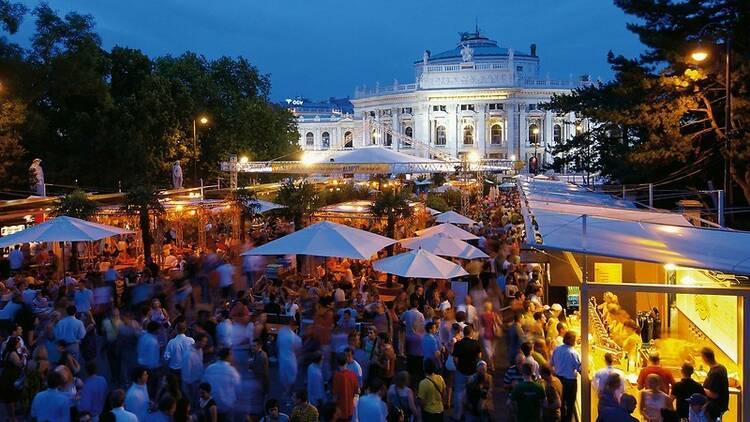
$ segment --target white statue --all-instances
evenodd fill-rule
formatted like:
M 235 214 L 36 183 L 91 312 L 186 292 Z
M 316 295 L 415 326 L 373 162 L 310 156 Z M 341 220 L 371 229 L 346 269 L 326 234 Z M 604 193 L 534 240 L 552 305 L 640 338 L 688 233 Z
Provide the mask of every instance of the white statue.
M 172 183 L 174 189 L 183 189 L 183 172 L 179 161 L 175 161 L 172 168 Z
M 462 44 L 461 55 L 464 62 L 468 62 L 472 61 L 473 55 L 473 49 L 467 45 L 466 44 Z
M 45 196 L 45 189 L 44 174 L 41 165 L 42 160 L 36 157 L 33 161 L 28 171 L 29 177 L 29 181 L 30 189 L 38 196 Z
M 430 50 L 425 50 L 423 54 L 423 65 L 427 65 L 430 58 L 431 54 Z

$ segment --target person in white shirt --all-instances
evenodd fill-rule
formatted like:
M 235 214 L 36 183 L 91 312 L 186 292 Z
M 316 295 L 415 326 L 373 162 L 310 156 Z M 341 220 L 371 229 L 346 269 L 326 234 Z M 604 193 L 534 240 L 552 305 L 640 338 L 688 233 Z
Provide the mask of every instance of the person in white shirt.
M 8 258 L 10 266 L 11 271 L 16 271 L 20 270 L 23 266 L 24 260 L 24 254 L 20 249 L 20 245 L 15 245 L 14 249 L 8 254 Z
M 595 391 L 599 393 L 601 388 L 605 385 L 607 380 L 612 373 L 617 373 L 620 377 L 621 385 L 615 393 L 616 398 L 619 398 L 623 394 L 625 386 L 624 382 L 626 378 L 622 371 L 614 367 L 614 356 L 610 353 L 605 353 L 604 357 L 606 366 L 595 373 L 592 380 L 592 385 Z
M 128 390 L 124 400 L 124 409 L 131 412 L 137 417 L 139 421 L 143 421 L 148 413 L 150 405 L 150 398 L 147 386 L 149 378 L 149 374 L 146 368 L 139 367 L 134 370 L 132 378 L 133 382 L 131 386 Z
M 221 289 L 222 298 L 227 299 L 231 296 L 232 288 L 234 281 L 235 268 L 229 261 L 224 260 L 222 264 L 217 267 L 215 271 L 217 272 L 219 280 L 219 286 Z
M 54 329 L 55 341 L 64 341 L 66 345 L 66 350 L 74 356 L 76 360 L 80 360 L 80 342 L 86 336 L 86 331 L 83 322 L 75 317 L 76 311 L 76 307 L 71 305 L 66 308 L 67 316 L 56 323 Z
M 386 403 L 382 400 L 383 386 L 383 382 L 378 378 L 373 378 L 369 383 L 368 394 L 359 397 L 356 405 L 357 407 L 356 412 L 359 422 L 379 422 L 386 421 L 387 419 L 388 412 Z
M 193 345 L 188 348 L 183 356 L 182 362 L 181 375 L 183 388 L 191 401 L 196 405 L 199 392 L 198 388 L 202 379 L 204 371 L 203 361 L 204 351 L 208 344 L 208 336 L 202 332 L 195 335 L 195 341 Z
M 58 389 L 63 383 L 63 377 L 58 371 L 50 371 L 47 380 L 47 389 L 36 394 L 31 404 L 30 415 L 33 420 L 41 422 L 43 421 L 70 422 L 70 409 L 72 406 L 72 402 L 67 394 Z
M 239 373 L 231 364 L 232 357 L 229 349 L 223 348 L 218 353 L 218 360 L 207 367 L 203 376 L 203 380 L 211 385 L 211 389 L 212 395 L 217 404 L 218 412 L 220 416 L 218 420 L 224 420 L 232 413 L 234 404 L 237 397 L 237 390 L 241 381 Z
M 85 313 L 90 311 L 93 301 L 93 291 L 87 288 L 84 282 L 80 282 L 74 294 L 74 300 L 77 313 Z
M 111 413 L 114 418 L 114 422 L 138 422 L 138 417 L 133 413 L 129 411 L 125 410 L 124 405 L 126 395 L 122 389 L 115 389 L 110 395 L 110 401 Z
M 228 311 L 222 311 L 219 316 L 219 322 L 217 325 L 216 330 L 217 346 L 220 347 L 231 348 L 232 344 L 232 339 L 233 325 L 232 321 L 229 317 Z
M 321 352 L 317 352 L 312 359 L 312 363 L 308 366 L 307 375 L 307 393 L 309 402 L 318 408 L 319 408 L 328 401 L 325 392 L 325 387 L 322 370 L 323 356 Z
M 168 342 L 163 355 L 164 359 L 167 363 L 168 369 L 180 379 L 183 365 L 183 361 L 195 342 L 193 338 L 186 336 L 187 329 L 187 325 L 184 321 L 178 323 L 176 327 L 177 335 Z
M 159 329 L 159 324 L 154 321 L 150 321 L 147 325 L 147 332 L 141 334 L 137 344 L 137 358 L 138 364 L 150 370 L 160 367 L 160 350 L 158 341 L 156 334 Z

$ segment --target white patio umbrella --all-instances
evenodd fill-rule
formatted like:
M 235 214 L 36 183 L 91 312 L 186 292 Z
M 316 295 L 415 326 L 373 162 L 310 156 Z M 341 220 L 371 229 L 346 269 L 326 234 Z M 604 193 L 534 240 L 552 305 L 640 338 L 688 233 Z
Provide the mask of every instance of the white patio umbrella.
M 373 269 L 377 271 L 404 277 L 419 278 L 452 279 L 452 278 L 464 276 L 468 274 L 461 266 L 422 249 L 416 249 L 397 255 L 378 260 L 373 263 Z
M 134 232 L 116 227 L 91 222 L 67 216 L 60 216 L 10 235 L 0 238 L 0 247 L 4 247 L 31 242 L 62 242 L 69 241 L 73 242 L 88 241 L 94 241 L 117 235 L 126 234 L 131 234 Z
M 441 224 L 417 231 L 418 236 L 425 237 L 431 236 L 440 233 L 442 233 L 450 237 L 462 240 L 471 240 L 478 239 L 478 237 L 471 233 L 453 225 L 448 223 Z
M 439 233 L 432 236 L 422 237 L 417 237 L 405 239 L 399 241 L 402 246 L 408 249 L 416 249 L 420 248 L 439 256 L 455 257 L 465 259 L 471 259 L 488 258 L 488 255 L 481 250 L 459 239 L 452 238 L 443 234 Z
M 305 255 L 323 257 L 333 257 L 361 259 L 369 258 L 385 247 L 397 242 L 392 239 L 348 226 L 327 221 L 323 221 L 312 225 L 293 233 L 242 253 L 241 255 Z
M 265 213 L 265 212 L 277 209 L 285 208 L 285 206 L 275 203 L 269 201 L 261 200 L 252 201 L 257 204 L 258 204 L 258 208 L 257 212 L 261 214 Z
M 432 216 L 434 216 L 440 214 L 441 212 L 429 207 L 425 207 L 425 210 Z
M 473 225 L 477 223 L 477 222 L 454 211 L 448 211 L 438 215 L 436 218 L 436 223 L 447 223 L 465 225 Z

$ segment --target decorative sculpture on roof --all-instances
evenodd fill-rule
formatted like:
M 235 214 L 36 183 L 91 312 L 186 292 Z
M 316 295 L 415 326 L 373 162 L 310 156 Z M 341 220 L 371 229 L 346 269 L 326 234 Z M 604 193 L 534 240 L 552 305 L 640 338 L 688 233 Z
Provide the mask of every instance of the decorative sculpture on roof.
M 183 189 L 183 172 L 179 161 L 175 161 L 173 165 L 171 173 L 172 179 L 173 189 Z
M 44 174 L 41 165 L 42 160 L 38 158 L 35 158 L 32 163 L 28 170 L 29 181 L 30 189 L 38 196 L 45 196 L 45 189 Z
M 468 62 L 472 61 L 473 55 L 473 49 L 466 44 L 462 43 L 461 53 L 462 59 L 464 62 Z

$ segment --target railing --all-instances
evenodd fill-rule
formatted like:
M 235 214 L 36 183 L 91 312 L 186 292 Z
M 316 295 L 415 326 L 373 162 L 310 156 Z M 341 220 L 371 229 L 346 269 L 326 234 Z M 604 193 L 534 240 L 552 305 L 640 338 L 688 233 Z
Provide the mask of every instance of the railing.
M 412 92 L 417 90 L 417 83 L 412 83 L 410 84 L 395 84 L 382 86 L 376 85 L 376 88 L 366 89 L 368 88 L 356 89 L 354 96 L 356 98 L 363 98 L 371 96 L 387 94 L 391 93 Z

